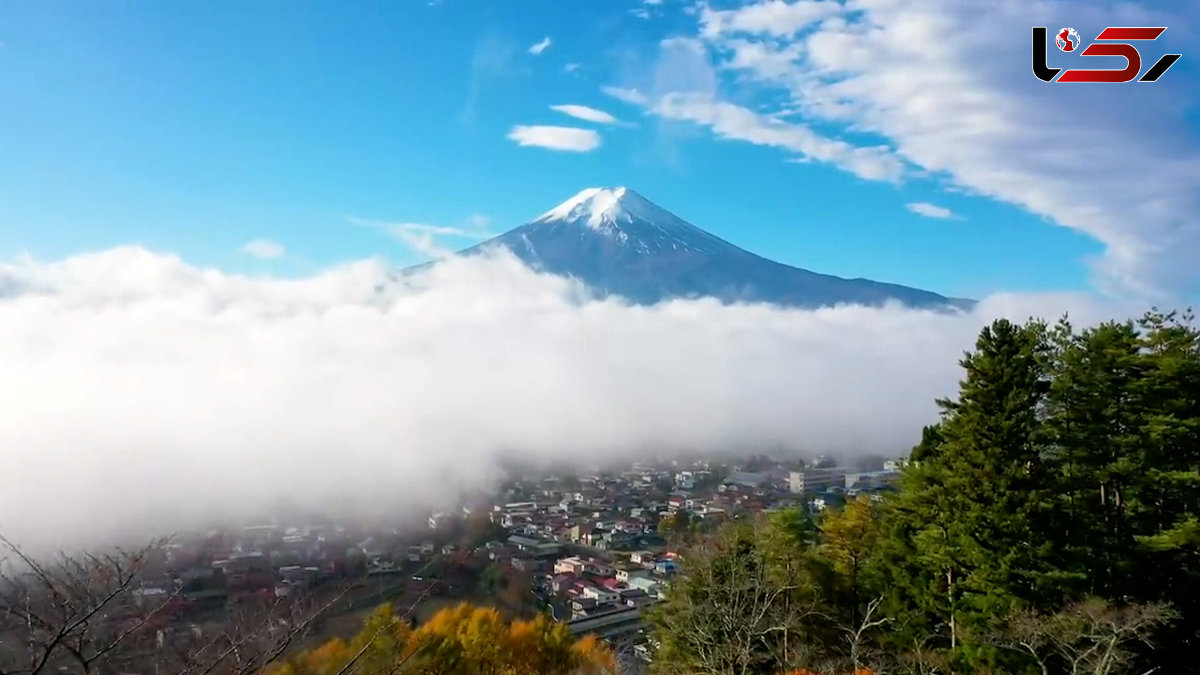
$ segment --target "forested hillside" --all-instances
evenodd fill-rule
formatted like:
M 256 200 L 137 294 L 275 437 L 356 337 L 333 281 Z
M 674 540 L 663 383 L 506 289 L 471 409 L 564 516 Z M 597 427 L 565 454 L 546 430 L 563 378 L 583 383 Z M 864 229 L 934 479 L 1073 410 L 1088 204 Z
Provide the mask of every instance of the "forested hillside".
M 1200 637 L 1200 339 L 1188 315 L 1151 313 L 1138 322 L 1110 323 L 1080 330 L 1067 323 L 997 321 L 982 331 L 974 348 L 961 362 L 965 375 L 956 398 L 940 401 L 942 421 L 924 430 L 897 492 L 879 501 L 863 498 L 812 518 L 799 510 L 777 512 L 758 522 L 735 522 L 684 555 L 685 574 L 653 619 L 660 647 L 653 666 L 659 674 L 772 674 L 794 669 L 824 673 L 1013 673 L 1129 674 L 1194 672 Z

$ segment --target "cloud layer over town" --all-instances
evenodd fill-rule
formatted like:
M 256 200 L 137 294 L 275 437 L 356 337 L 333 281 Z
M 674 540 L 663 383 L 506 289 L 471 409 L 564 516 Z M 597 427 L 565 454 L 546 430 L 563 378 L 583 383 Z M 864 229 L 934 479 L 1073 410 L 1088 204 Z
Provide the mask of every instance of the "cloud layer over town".
M 955 316 L 895 308 L 850 307 L 805 311 L 682 300 L 650 308 L 589 299 L 585 290 L 565 279 L 536 274 L 509 257 L 445 261 L 420 276 L 400 280 L 383 261 L 360 261 L 297 280 L 251 278 L 195 266 L 173 256 L 126 246 L 54 262 L 20 260 L 0 265 L 0 463 L 0 531 L 24 542 L 55 541 L 97 542 L 128 532 L 173 531 L 275 502 L 279 496 L 365 513 L 418 512 L 463 490 L 489 486 L 500 476 L 497 461 L 508 452 L 536 462 L 626 460 L 650 454 L 785 449 L 794 452 L 901 453 L 915 442 L 923 425 L 937 418 L 933 398 L 952 393 L 960 374 L 956 362 L 985 322 L 996 316 L 1055 318 L 1068 309 L 1082 322 L 1129 315 L 1130 311 L 1084 296 L 998 296 L 985 299 L 973 314 Z

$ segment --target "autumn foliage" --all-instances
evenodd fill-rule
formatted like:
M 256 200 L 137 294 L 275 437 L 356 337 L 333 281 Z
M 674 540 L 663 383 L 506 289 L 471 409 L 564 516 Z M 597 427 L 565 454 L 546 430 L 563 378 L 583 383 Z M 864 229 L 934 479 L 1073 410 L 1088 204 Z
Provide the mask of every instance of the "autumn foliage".
M 367 619 L 359 633 L 350 640 L 335 639 L 269 668 L 264 675 L 338 675 L 342 673 L 436 675 L 610 675 L 616 672 L 614 656 L 607 646 L 591 637 L 574 640 L 565 626 L 543 617 L 533 619 L 508 621 L 496 610 L 464 603 L 439 612 L 414 630 L 387 605 L 382 606 Z

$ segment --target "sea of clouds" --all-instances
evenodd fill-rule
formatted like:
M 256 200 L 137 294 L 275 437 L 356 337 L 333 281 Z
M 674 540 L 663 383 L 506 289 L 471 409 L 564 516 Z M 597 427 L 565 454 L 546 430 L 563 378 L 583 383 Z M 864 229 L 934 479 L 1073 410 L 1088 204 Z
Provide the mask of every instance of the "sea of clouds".
M 501 477 L 500 461 L 510 453 L 532 462 L 591 463 L 665 454 L 692 455 L 738 450 L 903 454 L 938 415 L 933 399 L 956 391 L 959 360 L 982 326 L 995 317 L 1055 319 L 1067 310 L 1078 323 L 1131 316 L 1145 307 L 1116 305 L 1087 295 L 999 295 L 983 299 L 972 313 L 951 315 L 900 308 L 843 307 L 806 311 L 695 300 L 643 307 L 590 299 L 585 289 L 566 279 L 534 273 L 509 255 L 444 261 L 419 277 L 398 278 L 383 261 L 356 261 L 301 279 L 256 279 L 192 265 L 173 256 L 126 246 L 49 263 L 23 259 L 0 265 L 0 531 L 22 543 L 83 544 L 173 532 L 271 504 L 280 497 L 360 514 L 418 514 L 457 498 L 458 490 L 486 489 Z

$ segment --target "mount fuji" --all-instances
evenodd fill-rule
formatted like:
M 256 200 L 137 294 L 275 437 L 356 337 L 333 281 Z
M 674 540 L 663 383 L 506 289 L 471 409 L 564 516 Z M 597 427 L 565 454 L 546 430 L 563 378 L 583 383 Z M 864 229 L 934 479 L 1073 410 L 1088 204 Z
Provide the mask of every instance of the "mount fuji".
M 580 280 L 601 296 L 617 295 L 637 304 L 651 304 L 675 298 L 713 297 L 727 303 L 754 302 L 808 308 L 846 304 L 879 305 L 894 301 L 911 307 L 953 310 L 971 308 L 973 301 L 946 297 L 932 292 L 864 279 L 845 279 L 785 265 L 748 252 L 685 221 L 626 187 L 586 189 L 533 221 L 459 252 L 470 257 L 502 246 L 535 269 Z

